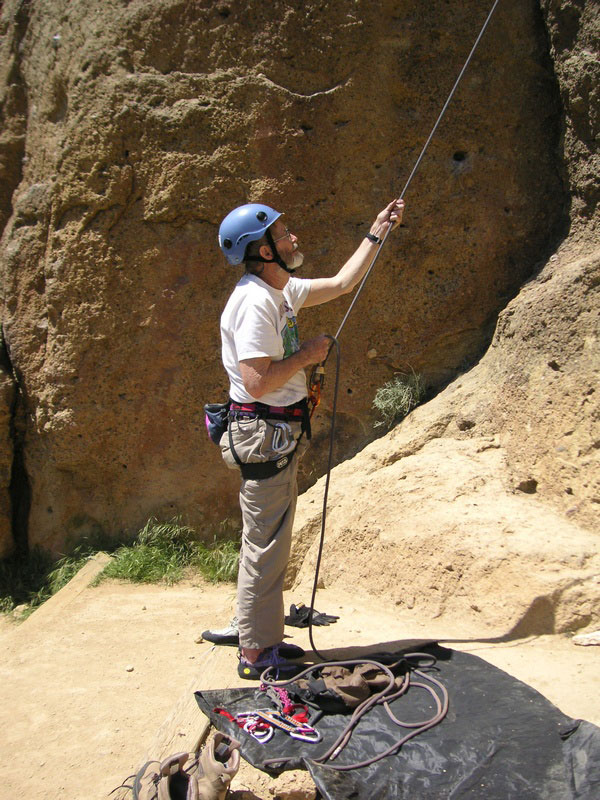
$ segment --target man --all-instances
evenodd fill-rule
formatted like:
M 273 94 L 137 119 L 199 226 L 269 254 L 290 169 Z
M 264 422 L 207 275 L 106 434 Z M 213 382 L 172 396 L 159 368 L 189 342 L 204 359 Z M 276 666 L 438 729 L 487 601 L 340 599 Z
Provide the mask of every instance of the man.
M 239 468 L 242 474 L 240 497 L 243 525 L 237 597 L 237 620 L 240 650 L 239 676 L 255 680 L 269 666 L 276 667 L 280 678 L 292 676 L 298 669 L 285 658 L 301 657 L 303 650 L 282 642 L 284 630 L 283 582 L 289 554 L 297 494 L 297 464 L 310 436 L 305 368 L 325 360 L 331 341 L 325 334 L 300 344 L 296 316 L 300 308 L 321 304 L 351 291 L 364 276 L 387 229 L 401 222 L 405 202 L 394 199 L 378 216 L 356 251 L 333 278 L 299 279 L 293 273 L 304 263 L 296 235 L 286 228 L 282 214 L 263 204 L 247 204 L 232 211 L 222 222 L 219 233 L 219 244 L 231 265 L 245 264 L 245 272 L 231 295 L 221 317 L 222 359 L 230 380 L 231 405 L 229 427 L 220 442 L 225 462 L 232 468 Z

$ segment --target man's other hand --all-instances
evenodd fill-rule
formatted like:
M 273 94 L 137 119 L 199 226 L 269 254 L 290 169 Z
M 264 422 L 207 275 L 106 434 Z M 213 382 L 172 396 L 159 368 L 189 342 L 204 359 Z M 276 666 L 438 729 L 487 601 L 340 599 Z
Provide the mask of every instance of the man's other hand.
M 302 344 L 299 351 L 305 356 L 305 366 L 320 363 L 326 359 L 331 343 L 331 339 L 325 335 L 321 335 L 313 339 L 307 341 Z

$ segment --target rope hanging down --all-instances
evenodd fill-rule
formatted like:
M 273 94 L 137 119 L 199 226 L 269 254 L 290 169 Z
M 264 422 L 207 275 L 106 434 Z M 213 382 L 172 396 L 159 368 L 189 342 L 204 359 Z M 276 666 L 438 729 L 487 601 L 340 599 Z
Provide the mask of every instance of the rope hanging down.
M 336 410 L 339 378 L 340 360 L 340 349 L 338 340 L 342 330 L 378 258 L 392 228 L 390 226 L 386 232 L 366 273 L 334 337 L 327 358 L 335 343 L 337 357 L 336 362 L 336 374 L 333 398 L 328 462 L 323 502 L 320 540 L 310 606 L 314 610 L 317 586 L 324 542 L 327 502 L 330 477 L 332 466 Z M 401 200 L 404 196 L 449 105 L 476 50 L 484 33 L 490 22 L 500 0 L 495 0 L 463 66 L 428 137 L 400 195 Z M 314 368 L 310 380 L 311 393 L 314 389 L 318 396 L 317 401 L 313 405 L 313 412 L 318 404 L 323 383 L 324 371 L 324 362 Z M 325 662 L 325 657 L 318 651 L 313 641 L 312 624 L 312 609 L 309 616 L 309 640 L 315 654 Z

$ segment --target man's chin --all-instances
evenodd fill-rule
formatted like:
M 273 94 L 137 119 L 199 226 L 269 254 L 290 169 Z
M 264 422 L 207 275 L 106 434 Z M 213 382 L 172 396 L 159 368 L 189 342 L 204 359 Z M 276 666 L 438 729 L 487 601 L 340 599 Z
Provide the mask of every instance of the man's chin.
M 288 269 L 295 271 L 300 268 L 303 264 L 304 260 L 304 256 L 300 251 L 295 251 L 292 256 L 290 260 L 286 262 Z

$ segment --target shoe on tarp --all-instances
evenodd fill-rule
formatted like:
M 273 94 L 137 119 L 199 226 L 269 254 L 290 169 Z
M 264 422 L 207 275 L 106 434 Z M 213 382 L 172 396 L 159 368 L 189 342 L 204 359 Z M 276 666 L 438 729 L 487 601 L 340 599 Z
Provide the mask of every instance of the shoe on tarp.
M 263 672 L 268 668 L 272 668 L 270 672 L 270 678 L 277 680 L 284 680 L 293 677 L 303 670 L 303 665 L 292 664 L 286 659 L 281 656 L 281 652 L 277 646 L 264 649 L 256 661 L 252 663 L 239 654 L 238 674 L 241 678 L 251 680 L 259 680 Z

